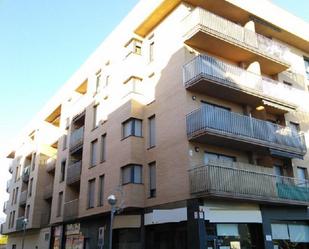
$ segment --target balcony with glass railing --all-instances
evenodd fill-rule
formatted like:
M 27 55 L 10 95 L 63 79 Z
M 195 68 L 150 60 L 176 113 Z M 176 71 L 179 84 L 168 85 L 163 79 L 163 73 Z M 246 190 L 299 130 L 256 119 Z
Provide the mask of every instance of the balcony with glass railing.
M 78 161 L 74 163 L 69 165 L 67 171 L 66 181 L 67 185 L 71 185 L 75 183 L 80 181 L 81 175 L 81 173 L 82 161 Z
M 222 146 L 231 146 L 241 149 L 259 151 L 257 150 L 269 151 L 270 149 L 287 153 L 289 153 L 293 156 L 302 158 L 306 153 L 307 150 L 305 142 L 304 135 L 288 127 L 281 126 L 277 124 L 232 112 L 218 107 L 207 104 L 203 104 L 203 106 L 187 115 L 186 119 L 187 127 L 187 136 L 190 141 L 211 143 Z
M 30 173 L 31 166 L 29 165 L 27 166 L 25 166 L 22 174 L 22 179 L 24 182 L 28 182 L 29 181 Z
M 76 219 L 78 217 L 79 199 L 74 199 L 76 200 L 67 201 L 69 202 L 64 203 L 64 211 L 63 218 L 65 221 L 70 220 Z
M 303 205 L 307 206 L 309 203 L 309 182 L 306 180 L 302 180 L 295 178 L 283 176 L 278 176 L 264 172 L 265 167 L 247 164 L 245 165 L 237 162 L 229 164 L 217 161 L 209 161 L 206 165 L 200 166 L 189 170 L 190 189 L 190 193 L 195 196 L 205 196 L 222 198 L 237 199 L 253 201 L 257 201 L 263 203 L 276 203 L 296 205 Z
M 222 57 L 230 59 L 237 62 L 248 62 L 259 61 L 263 72 L 267 74 L 272 75 L 284 71 L 290 66 L 288 62 L 289 50 L 286 46 L 274 40 L 268 38 L 253 31 L 243 27 L 233 22 L 214 14 L 201 8 L 195 8 L 183 21 L 185 43 L 189 45 L 212 53 Z
M 263 101 L 267 100 L 272 103 L 279 105 L 278 108 L 284 110 L 291 109 L 296 109 L 303 99 L 309 99 L 308 94 L 304 91 L 287 86 L 280 82 L 253 73 L 210 56 L 206 55 L 199 55 L 183 66 L 183 80 L 185 87 L 189 90 L 203 93 L 212 96 L 243 104 L 249 104 L 253 106 L 263 105 Z
M 72 133 L 70 135 L 70 150 L 73 150 L 77 148 L 83 144 L 84 134 L 84 127 L 81 127 L 77 129 L 72 131 Z

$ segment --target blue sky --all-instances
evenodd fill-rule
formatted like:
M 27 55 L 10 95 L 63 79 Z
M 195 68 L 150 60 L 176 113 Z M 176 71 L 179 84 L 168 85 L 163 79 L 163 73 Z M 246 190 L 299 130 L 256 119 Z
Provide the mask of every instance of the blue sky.
M 5 148 L 7 141 L 16 135 L 31 119 L 40 109 L 49 98 L 54 95 L 59 88 L 79 67 L 121 20 L 139 0 L 115 0 L 111 1 L 97 0 L 14 0 L 0 0 L 0 83 L 1 89 L 0 106 L 0 153 Z M 309 22 L 309 0 L 273 0 L 273 2 Z M 4 197 L 5 181 L 0 181 L 0 208 Z M 8 177 L 7 169 L 1 162 L 0 173 L 2 177 Z

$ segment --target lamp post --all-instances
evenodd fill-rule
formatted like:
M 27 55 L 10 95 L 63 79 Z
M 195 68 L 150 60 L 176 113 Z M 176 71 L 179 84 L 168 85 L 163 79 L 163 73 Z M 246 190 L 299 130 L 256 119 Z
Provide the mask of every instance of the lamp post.
M 112 249 L 112 243 L 113 229 L 113 225 L 114 215 L 117 210 L 116 206 L 117 200 L 116 196 L 112 194 L 108 198 L 108 202 L 111 207 L 111 212 L 110 223 L 109 240 L 109 249 Z
M 23 229 L 22 244 L 21 249 L 24 249 L 24 244 L 26 229 L 26 227 L 28 223 L 28 219 L 26 218 L 24 218 L 22 222 Z

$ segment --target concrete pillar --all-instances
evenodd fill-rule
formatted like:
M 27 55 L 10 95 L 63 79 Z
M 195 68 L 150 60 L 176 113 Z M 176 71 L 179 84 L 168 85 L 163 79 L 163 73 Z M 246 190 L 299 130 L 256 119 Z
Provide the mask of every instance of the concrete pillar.
M 187 242 L 188 248 L 193 249 L 203 249 L 207 248 L 207 242 L 206 235 L 205 222 L 204 217 L 199 216 L 201 215 L 199 208 L 200 204 L 198 200 L 196 199 L 192 199 L 194 200 L 188 200 L 187 203 L 187 219 L 188 217 L 187 226 Z

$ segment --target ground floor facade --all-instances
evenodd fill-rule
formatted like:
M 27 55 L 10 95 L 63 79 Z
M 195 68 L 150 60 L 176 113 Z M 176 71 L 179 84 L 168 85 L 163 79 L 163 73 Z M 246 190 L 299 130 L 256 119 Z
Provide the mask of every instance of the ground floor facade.
M 116 215 L 113 226 L 113 249 L 291 249 L 309 249 L 309 213 L 307 207 L 259 205 L 239 202 L 197 199 L 184 201 L 140 210 L 126 211 Z M 25 249 L 33 249 L 37 248 L 44 249 L 107 249 L 109 244 L 110 216 L 106 214 L 91 217 L 87 217 L 61 224 L 56 224 L 50 227 L 36 231 L 36 235 L 27 230 L 25 238 Z M 8 249 L 20 248 L 21 234 L 9 235 Z

